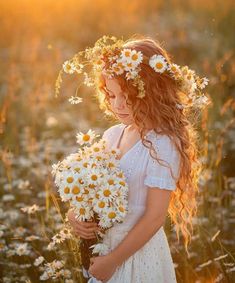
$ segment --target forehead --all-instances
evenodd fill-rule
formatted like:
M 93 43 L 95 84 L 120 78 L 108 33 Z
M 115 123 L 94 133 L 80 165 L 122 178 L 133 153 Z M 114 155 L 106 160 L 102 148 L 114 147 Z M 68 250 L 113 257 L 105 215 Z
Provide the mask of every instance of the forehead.
M 109 90 L 113 92 L 118 93 L 122 92 L 122 90 L 120 85 L 117 79 L 113 78 L 109 79 L 110 78 L 105 77 L 105 82 L 107 90 Z

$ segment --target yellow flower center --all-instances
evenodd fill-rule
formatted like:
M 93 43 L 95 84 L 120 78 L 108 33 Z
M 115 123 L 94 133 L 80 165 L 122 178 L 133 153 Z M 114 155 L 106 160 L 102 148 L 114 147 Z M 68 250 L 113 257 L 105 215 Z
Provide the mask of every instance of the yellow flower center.
M 105 189 L 107 190 L 104 190 L 103 195 L 104 193 L 104 196 L 108 197 L 111 193 L 109 189 Z
M 96 192 L 95 196 L 98 200 L 100 196 L 98 193 L 97 194 Z
M 83 135 L 83 140 L 86 141 L 86 142 L 90 140 L 90 135 L 86 134 Z
M 83 180 L 79 178 L 78 181 L 80 184 L 84 184 L 84 181 Z
M 108 182 L 109 185 L 113 185 L 114 184 L 114 180 L 113 179 L 109 179 Z
M 74 170 L 79 173 L 80 172 L 80 168 L 75 168 Z
M 69 187 L 65 187 L 64 189 L 64 193 L 67 194 L 71 193 L 70 192 L 70 188 Z
M 78 202 L 82 202 L 83 201 L 83 197 L 81 195 L 80 197 L 76 197 L 76 199 Z
M 92 175 L 91 178 L 94 182 L 95 181 L 98 179 L 97 175 Z
M 132 55 L 132 60 L 135 61 L 138 59 L 138 55 L 137 54 L 133 54 L 135 55 Z
M 130 51 L 125 51 L 125 57 L 130 57 Z
M 97 187 L 93 184 L 89 184 L 89 188 L 93 189 L 93 188 Z
M 105 202 L 101 201 L 101 203 L 100 201 L 98 205 L 100 208 L 104 208 L 105 206 Z
M 124 207 L 120 206 L 119 207 L 119 211 L 124 212 Z
M 123 177 L 123 173 L 121 171 L 120 173 L 116 175 L 121 178 Z
M 114 163 L 110 162 L 108 164 L 109 169 L 110 168 L 114 167 Z
M 114 212 L 110 212 L 109 214 L 108 212 L 108 216 L 111 220 L 112 219 L 116 217 L 116 213 Z
M 161 69 L 163 66 L 164 65 L 160 62 L 157 62 L 155 66 L 156 66 L 157 69 Z
M 88 167 L 88 163 L 86 161 L 83 165 L 83 167 L 87 168 Z
M 124 181 L 120 181 L 119 184 L 123 186 L 125 186 L 125 182 Z
M 85 215 L 85 209 L 84 208 L 80 208 L 79 211 L 81 215 Z
M 74 181 L 73 177 L 68 177 L 67 180 L 68 183 L 72 183 Z
M 77 194 L 80 193 L 80 188 L 78 186 L 74 186 L 72 190 L 73 194 Z

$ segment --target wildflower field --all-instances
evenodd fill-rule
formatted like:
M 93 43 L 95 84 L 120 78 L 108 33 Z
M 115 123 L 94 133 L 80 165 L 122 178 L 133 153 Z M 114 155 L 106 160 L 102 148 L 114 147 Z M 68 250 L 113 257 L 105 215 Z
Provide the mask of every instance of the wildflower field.
M 55 97 L 55 81 L 63 62 L 80 50 L 92 45 L 100 37 L 105 34 L 126 38 L 134 34 L 145 34 L 156 37 L 171 54 L 176 64 L 186 65 L 210 79 L 206 90 L 213 101 L 196 123 L 200 133 L 201 157 L 204 167 L 200 179 L 200 187 L 198 215 L 194 220 L 194 233 L 189 248 L 189 257 L 183 247 L 183 238 L 178 243 L 174 229 L 167 218 L 165 227 L 175 267 L 178 283 L 198 283 L 235 282 L 235 147 L 235 56 L 234 51 L 235 5 L 233 0 L 220 1 L 216 0 L 155 0 L 118 1 L 100 0 L 95 1 L 77 0 L 58 1 L 48 0 L 11 0 L 0 2 L 0 22 L 1 26 L 0 47 L 0 152 L 1 159 L 0 172 L 0 282 L 86 282 L 80 264 L 79 239 L 72 236 L 65 215 L 69 206 L 61 202 L 51 174 L 52 165 L 77 150 L 76 133 L 80 131 L 85 132 L 92 128 L 99 134 L 116 122 L 106 120 L 93 95 L 92 90 L 83 85 L 76 75 L 64 76 L 60 96 Z M 70 104 L 67 99 L 75 93 L 79 83 L 79 94 L 83 99 L 83 104 Z

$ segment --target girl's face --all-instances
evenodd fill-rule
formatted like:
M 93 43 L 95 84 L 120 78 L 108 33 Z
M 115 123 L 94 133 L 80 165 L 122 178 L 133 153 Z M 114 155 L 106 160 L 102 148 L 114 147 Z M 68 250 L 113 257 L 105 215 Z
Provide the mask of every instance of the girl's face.
M 134 121 L 132 117 L 132 112 L 130 108 L 128 107 L 126 103 L 127 93 L 123 92 L 117 80 L 115 79 L 110 79 L 106 77 L 105 76 L 106 88 L 106 89 L 110 103 L 111 108 L 112 110 L 120 121 L 125 124 L 128 125 L 132 124 Z

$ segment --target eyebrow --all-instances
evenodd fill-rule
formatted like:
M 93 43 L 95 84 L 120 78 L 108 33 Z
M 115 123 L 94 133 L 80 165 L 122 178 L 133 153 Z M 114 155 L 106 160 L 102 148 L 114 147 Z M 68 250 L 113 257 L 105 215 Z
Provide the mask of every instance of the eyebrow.
M 105 86 L 106 90 L 111 92 L 113 95 L 114 93 Z M 122 89 L 121 91 L 117 94 L 121 94 L 122 93 Z

